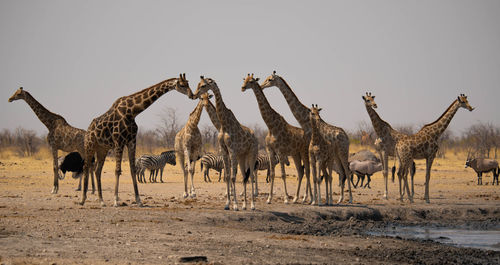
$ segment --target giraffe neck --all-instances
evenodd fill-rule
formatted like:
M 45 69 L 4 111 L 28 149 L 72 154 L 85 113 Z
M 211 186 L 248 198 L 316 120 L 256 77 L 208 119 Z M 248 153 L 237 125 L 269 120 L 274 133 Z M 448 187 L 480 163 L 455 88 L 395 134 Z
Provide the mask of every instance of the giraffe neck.
M 57 114 L 53 113 L 48 110 L 41 104 L 36 100 L 27 92 L 25 90 L 25 95 L 24 99 L 26 102 L 31 108 L 39 119 L 49 130 L 50 131 L 55 125 L 55 121 L 58 120 L 62 120 L 66 122 L 64 118 L 61 116 Z
M 274 110 L 270 105 L 261 88 L 258 85 L 251 90 L 253 90 L 257 100 L 262 117 L 269 129 L 272 133 L 274 129 L 282 128 L 283 122 L 281 115 Z
M 148 88 L 142 90 L 129 96 L 118 99 L 122 101 L 121 106 L 126 106 L 127 110 L 127 114 L 131 114 L 135 118 L 139 114 L 146 109 L 152 104 L 159 98 L 170 90 L 174 89 L 175 85 L 176 78 L 172 78 L 161 82 Z
M 312 118 L 310 118 L 310 122 L 311 134 L 311 142 L 317 144 L 321 139 L 321 137 L 317 121 Z
M 230 122 L 237 122 L 236 118 L 234 116 L 231 111 L 226 106 L 222 98 L 219 88 L 215 85 L 214 85 L 210 87 L 214 94 L 216 103 L 216 110 L 217 116 L 220 122 L 221 126 L 224 131 L 228 131 L 231 129 Z
M 193 129 L 197 128 L 203 108 L 203 102 L 200 100 L 196 107 L 191 113 L 188 120 L 187 127 L 191 128 L 189 129 Z
M 458 100 L 455 100 L 437 120 L 432 123 L 426 125 L 418 132 L 420 133 L 424 133 L 432 138 L 436 139 L 440 137 L 442 133 L 446 130 L 451 121 L 458 110 L 460 106 Z
M 205 108 L 208 114 L 210 119 L 217 130 L 219 130 L 221 125 L 220 124 L 219 118 L 218 118 L 215 106 L 212 104 L 210 100 L 208 100 L 208 104 L 205 105 Z
M 392 133 L 390 132 L 394 131 L 393 129 L 388 123 L 381 119 L 377 112 L 371 107 L 365 105 L 366 109 L 368 113 L 374 128 L 375 132 L 376 132 L 378 137 L 383 138 L 387 137 Z
M 289 86 L 285 81 L 285 80 L 280 77 L 281 82 L 278 82 L 278 87 L 285 98 L 294 116 L 304 130 L 306 134 L 310 134 L 311 129 L 310 127 L 309 116 L 310 110 L 306 106 L 302 104 Z

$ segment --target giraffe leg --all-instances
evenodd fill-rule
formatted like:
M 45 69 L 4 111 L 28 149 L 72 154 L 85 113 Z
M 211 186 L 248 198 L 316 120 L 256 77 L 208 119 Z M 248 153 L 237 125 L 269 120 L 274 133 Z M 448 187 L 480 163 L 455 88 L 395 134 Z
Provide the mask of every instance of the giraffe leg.
M 118 146 L 115 150 L 115 161 L 116 165 L 115 170 L 115 183 L 114 198 L 115 198 L 114 202 L 114 206 L 117 207 L 119 206 L 119 198 L 118 194 L 119 188 L 119 180 L 121 173 L 121 162 L 123 154 L 123 148 L 122 146 Z
M 134 140 L 130 141 L 127 146 L 128 152 L 130 169 L 131 175 L 134 191 L 135 199 L 136 199 L 136 203 L 138 207 L 142 207 L 143 205 L 141 201 L 137 183 L 136 174 L 135 156 L 136 152 L 136 146 L 135 137 Z
M 184 152 L 178 152 L 177 155 L 177 164 L 181 167 L 183 174 L 184 185 L 184 189 L 183 198 L 187 198 L 189 194 L 188 195 L 187 178 L 188 177 L 187 175 L 188 173 L 185 166 L 185 160 L 186 158 Z
M 189 164 L 191 164 L 191 168 L 190 166 L 189 171 L 191 178 L 191 183 L 190 196 L 193 198 L 197 197 L 196 196 L 196 194 L 194 184 L 194 178 L 195 168 L 196 160 Z
M 435 156 L 434 155 L 426 159 L 426 174 L 425 189 L 425 193 L 424 198 L 426 202 L 426 203 L 430 203 L 429 192 L 430 180 L 431 170 L 433 162 Z
M 325 166 L 322 170 L 325 180 L 325 205 L 330 205 L 330 189 L 329 185 L 331 181 L 330 178 L 330 176 L 326 167 Z
M 292 202 L 295 203 L 296 203 L 299 197 L 299 194 L 302 180 L 304 173 L 304 169 L 302 168 L 302 164 L 299 156 L 295 155 L 291 157 L 294 161 L 295 166 L 297 171 L 298 179 L 297 189 L 296 192 L 295 197 L 294 197 Z
M 285 191 L 284 202 L 286 204 L 288 204 L 288 195 L 286 182 L 286 178 L 285 163 L 280 161 L 281 170 L 282 178 L 284 186 L 284 193 Z
M 243 205 L 242 206 L 242 210 L 246 210 L 247 200 L 246 195 L 247 197 L 247 191 L 246 186 L 248 182 L 248 177 L 245 175 L 248 173 L 245 167 L 244 162 L 245 161 L 240 160 L 238 164 L 239 164 L 240 170 L 243 177 L 243 192 L 242 196 L 244 197 Z
M 317 186 L 317 180 L 318 176 L 316 159 L 313 154 L 310 154 L 310 162 L 312 175 L 312 179 L 314 187 L 314 191 L 311 197 L 311 205 L 313 205 L 317 204 L 317 195 L 318 191 Z
M 230 157 L 231 163 L 231 184 L 232 188 L 231 189 L 233 196 L 233 210 L 238 211 L 237 197 L 236 190 L 236 179 L 238 162 L 236 156 L 236 155 L 231 153 Z M 245 172 L 242 172 L 242 176 L 244 173 Z
M 53 194 L 57 194 L 58 192 L 59 185 L 58 184 L 59 177 L 58 162 L 58 151 L 56 147 L 55 146 L 51 146 L 53 159 L 53 167 L 54 175 L 53 188 L 51 192 Z
M 383 152 L 383 157 L 382 161 L 383 165 L 383 175 L 384 177 L 385 189 L 383 198 L 388 199 L 388 174 L 389 160 L 387 152 Z M 393 173 L 392 181 L 394 184 L 394 175 Z
M 404 167 L 401 161 L 400 162 L 400 163 L 397 175 L 398 175 L 399 187 L 400 199 L 401 203 L 403 200 L 403 196 L 402 185 L 401 181 L 402 182 L 404 171 Z
M 229 210 L 230 209 L 229 204 L 230 206 L 231 196 L 231 190 L 232 188 L 230 184 L 230 171 L 231 173 L 230 167 L 230 163 L 228 157 L 227 159 L 227 155 L 224 156 L 225 163 L 224 161 L 225 166 L 224 173 L 224 180 L 226 184 L 226 194 L 227 198 L 226 199 L 225 210 Z
M 104 156 L 98 154 L 97 159 L 97 164 L 95 172 L 96 180 L 97 184 L 98 194 L 99 200 L 102 207 L 105 207 L 105 203 L 104 203 L 102 195 L 101 176 L 103 167 L 105 160 L 106 155 L 104 153 Z
M 405 167 L 405 168 L 403 180 L 404 180 L 404 189 L 406 190 L 408 198 L 411 204 L 412 202 L 413 204 L 413 198 L 412 196 L 409 188 L 408 177 L 409 169 L 407 164 Z
M 308 154 L 306 153 L 307 155 L 305 160 L 304 169 L 304 173 L 306 177 L 306 189 L 302 203 L 304 203 L 308 200 L 308 194 L 310 198 L 313 199 L 313 195 L 312 191 L 311 180 L 310 175 L 311 177 L 311 163 L 310 163 Z
M 321 175 L 320 177 L 322 163 L 320 161 L 316 161 L 316 171 L 317 169 L 316 182 L 317 191 L 316 200 L 317 198 L 316 205 L 318 206 L 322 206 L 321 191 Z
M 269 195 L 267 200 L 267 204 L 270 204 L 272 200 L 273 195 L 273 191 L 275 176 L 275 164 L 274 166 L 272 162 L 276 154 L 275 154 L 274 150 L 268 147 L 266 147 L 269 161 L 270 180 L 271 182 L 270 186 L 270 190 Z

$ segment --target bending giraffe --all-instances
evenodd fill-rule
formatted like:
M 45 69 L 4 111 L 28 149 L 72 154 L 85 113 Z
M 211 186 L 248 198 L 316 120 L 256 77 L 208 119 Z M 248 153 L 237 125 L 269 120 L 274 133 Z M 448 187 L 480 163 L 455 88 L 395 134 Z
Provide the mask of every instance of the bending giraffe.
M 470 111 L 474 109 L 468 102 L 467 98 L 464 94 L 460 94 L 457 98 L 436 121 L 426 125 L 414 135 L 404 135 L 397 140 L 396 145 L 396 154 L 398 158 L 400 166 L 398 173 L 398 177 L 403 180 L 405 189 L 409 200 L 413 203 L 413 195 L 410 193 L 407 179 L 407 175 L 412 162 L 415 159 L 426 159 L 426 169 L 425 192 L 424 198 L 427 203 L 430 203 L 429 195 L 430 175 L 433 161 L 439 148 L 439 138 L 446 129 L 459 108 L 464 108 Z M 403 192 L 400 180 L 400 200 L 403 201 Z
M 227 108 L 222 98 L 219 88 L 214 80 L 201 76 L 197 89 L 193 95 L 193 99 L 200 97 L 200 95 L 208 92 L 208 90 L 212 90 L 216 99 L 216 112 L 221 124 L 218 137 L 219 142 L 224 158 L 225 169 L 226 176 L 230 174 L 230 179 L 226 179 L 226 186 L 227 198 L 225 208 L 228 211 L 232 193 L 233 197 L 233 209 L 238 210 L 236 189 L 235 184 L 238 164 L 240 167 L 240 171 L 243 175 L 244 193 L 244 202 L 242 208 L 246 209 L 247 200 L 246 199 L 246 185 L 249 178 L 254 182 L 254 168 L 258 149 L 257 140 L 252 130 L 240 124 L 231 110 Z M 251 210 L 255 209 L 254 198 L 254 188 L 252 184 L 251 201 Z
M 84 140 L 85 130 L 73 127 L 67 123 L 65 119 L 61 116 L 48 110 L 41 104 L 27 91 L 21 87 L 7 100 L 10 102 L 23 99 L 31 108 L 42 123 L 46 126 L 49 131 L 47 136 L 47 140 L 51 149 L 53 160 L 54 181 L 53 184 L 52 194 L 57 194 L 59 187 L 58 158 L 58 150 L 69 152 L 77 151 L 84 157 Z M 95 190 L 93 169 L 91 170 L 92 176 L 92 194 Z M 82 177 L 80 175 L 80 181 L 77 190 L 80 190 Z
M 184 182 L 185 190 L 183 196 L 185 198 L 189 196 L 196 197 L 195 189 L 193 180 L 194 180 L 195 165 L 197 160 L 201 157 L 202 140 L 198 125 L 203 108 L 203 101 L 202 98 L 189 116 L 188 120 L 184 127 L 176 134 L 175 141 L 175 147 L 176 157 L 184 175 Z M 188 171 L 191 178 L 191 186 L 188 194 Z
M 85 135 L 85 161 L 90 161 L 92 154 L 97 154 L 97 161 L 96 176 L 98 187 L 98 194 L 101 205 L 104 205 L 101 186 L 101 173 L 107 154 L 110 149 L 114 150 L 116 162 L 115 175 L 114 206 L 119 206 L 118 188 L 119 186 L 119 178 L 121 174 L 121 164 L 123 149 L 127 146 L 131 173 L 136 202 L 138 206 L 142 206 L 137 185 L 135 163 L 136 137 L 138 128 L 134 118 L 147 108 L 164 94 L 172 90 L 177 90 L 191 98 L 192 94 L 184 73 L 177 78 L 168 79 L 131 95 L 122 97 L 116 100 L 108 111 L 92 121 Z M 83 192 L 80 204 L 83 205 L 86 199 L 86 194 L 88 186 L 88 163 L 85 163 L 84 169 L 85 175 Z
M 339 175 L 339 181 L 341 184 L 341 189 L 339 203 L 343 201 L 344 197 L 344 190 L 345 182 L 350 175 L 350 171 L 348 167 L 349 143 L 349 138 L 343 129 L 326 123 L 322 120 L 319 121 L 319 130 L 335 151 L 334 155 L 335 159 L 334 165 L 329 169 L 330 171 L 335 170 Z M 309 143 L 311 136 L 310 109 L 303 105 L 283 78 L 277 75 L 275 70 L 273 74 L 268 77 L 261 86 L 263 89 L 269 87 L 275 86 L 278 87 L 285 98 L 294 116 L 301 126 L 305 133 Z M 348 180 L 349 202 L 352 203 L 352 197 L 351 184 Z M 297 189 L 297 198 L 300 187 L 300 179 Z
M 276 155 L 282 158 L 290 156 L 294 159 L 295 165 L 298 173 L 299 179 L 302 179 L 304 171 L 302 164 L 303 163 L 305 167 L 309 168 L 308 147 L 307 140 L 303 129 L 289 125 L 284 118 L 272 108 L 264 94 L 260 85 L 258 84 L 259 78 L 254 78 L 253 75 L 248 74 L 244 81 L 242 88 L 243 93 L 248 89 L 252 89 L 256 97 L 261 115 L 269 130 L 265 139 L 267 154 L 270 161 L 275 161 Z M 285 159 L 279 159 L 285 194 L 284 199 L 284 203 L 288 203 L 288 196 L 286 184 Z M 273 194 L 273 189 L 275 174 L 275 163 L 269 163 L 270 169 L 271 182 L 270 191 L 267 203 L 271 203 Z M 309 175 L 307 177 L 307 185 L 310 185 Z

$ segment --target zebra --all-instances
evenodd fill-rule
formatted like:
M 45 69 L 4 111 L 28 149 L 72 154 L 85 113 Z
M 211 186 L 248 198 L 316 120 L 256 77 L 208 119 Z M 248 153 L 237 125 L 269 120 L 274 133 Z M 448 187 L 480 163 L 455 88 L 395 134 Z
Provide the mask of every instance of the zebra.
M 217 155 L 212 153 L 208 153 L 204 155 L 201 158 L 200 166 L 203 173 L 205 183 L 206 182 L 211 182 L 211 180 L 209 176 L 209 169 L 211 168 L 219 172 L 219 177 L 218 182 L 222 181 L 221 180 L 221 174 L 224 167 L 223 155 Z M 205 165 L 205 171 L 202 170 Z
M 260 170 L 267 170 L 266 182 L 269 183 L 270 179 L 270 171 L 269 158 L 267 153 L 259 153 L 256 160 L 255 168 L 257 171 Z M 280 156 L 276 154 L 274 159 L 273 162 L 273 166 L 274 166 L 279 163 L 279 162 L 281 158 Z M 290 165 L 287 155 L 283 158 L 284 159 L 284 163 L 288 166 Z
M 138 177 L 138 181 L 141 183 L 146 183 L 145 174 L 144 174 L 146 169 L 150 169 L 150 179 L 149 177 L 150 182 L 157 182 L 158 171 L 160 171 L 160 182 L 163 183 L 162 176 L 164 168 L 167 163 L 175 166 L 176 162 L 175 151 L 173 150 L 163 152 L 159 155 L 143 155 L 136 159 L 136 170 Z

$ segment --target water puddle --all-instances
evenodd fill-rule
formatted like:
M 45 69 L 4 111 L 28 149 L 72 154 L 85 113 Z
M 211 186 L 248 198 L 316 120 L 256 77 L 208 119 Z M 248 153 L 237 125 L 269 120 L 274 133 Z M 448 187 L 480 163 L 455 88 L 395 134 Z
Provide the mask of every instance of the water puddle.
M 430 240 L 441 243 L 461 247 L 469 247 L 489 250 L 500 251 L 500 227 L 495 229 L 485 230 L 454 229 L 448 228 L 435 228 L 412 226 L 391 226 L 393 227 L 388 227 L 386 231 L 374 231 L 368 232 L 369 235 L 382 236 L 399 237 L 407 239 L 419 239 Z

